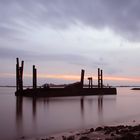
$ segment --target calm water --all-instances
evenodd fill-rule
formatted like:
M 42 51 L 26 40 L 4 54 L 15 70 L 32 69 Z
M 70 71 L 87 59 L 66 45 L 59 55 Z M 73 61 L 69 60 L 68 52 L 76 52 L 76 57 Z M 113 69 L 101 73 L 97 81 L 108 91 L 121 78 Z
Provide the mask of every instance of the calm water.
M 140 112 L 140 91 L 133 91 L 128 88 L 117 88 L 118 95 L 98 96 L 77 97 L 49 98 L 50 99 L 44 98 L 34 99 L 25 97 L 23 98 L 16 98 L 14 94 L 15 90 L 14 88 L 0 88 L 0 139 L 5 140 L 14 140 L 19 138 L 23 136 L 28 137 L 35 137 L 48 135 L 56 133 L 60 133 L 64 131 L 76 130 L 77 129 L 88 128 L 92 126 L 97 127 L 95 126 L 102 125 L 111 125 L 128 122 L 135 123 L 139 122 Z M 136 122 L 132 121 L 136 119 Z

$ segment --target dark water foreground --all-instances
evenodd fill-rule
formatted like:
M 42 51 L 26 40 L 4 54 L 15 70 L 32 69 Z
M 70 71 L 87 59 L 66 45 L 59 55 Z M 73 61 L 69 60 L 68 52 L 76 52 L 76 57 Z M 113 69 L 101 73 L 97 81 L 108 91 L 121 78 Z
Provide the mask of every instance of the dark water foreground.
M 46 98 L 40 98 L 38 99 L 25 97 L 23 98 L 18 98 L 14 95 L 15 89 L 13 88 L 0 88 L 0 139 L 5 140 L 13 140 L 26 137 L 26 138 L 37 137 L 45 136 L 64 132 L 77 130 L 78 129 L 82 129 L 94 127 L 95 128 L 99 126 L 114 125 L 125 123 L 128 124 L 136 124 L 140 122 L 139 115 L 140 117 L 140 112 L 139 108 L 140 104 L 140 91 L 133 91 L 128 88 L 117 88 L 118 95 L 96 96 L 89 96 L 81 97 L 83 96 L 73 97 Z

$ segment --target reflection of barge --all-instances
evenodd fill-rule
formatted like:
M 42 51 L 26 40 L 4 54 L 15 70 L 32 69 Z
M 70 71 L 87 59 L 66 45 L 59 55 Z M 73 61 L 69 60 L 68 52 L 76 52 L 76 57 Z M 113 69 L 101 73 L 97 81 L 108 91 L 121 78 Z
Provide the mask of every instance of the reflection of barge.
M 43 87 L 38 88 L 37 85 L 37 71 L 34 65 L 33 68 L 33 88 L 31 89 L 23 89 L 23 69 L 24 61 L 22 61 L 21 66 L 20 68 L 19 64 L 19 60 L 17 57 L 16 72 L 16 84 L 17 90 L 15 93 L 16 96 L 24 96 L 35 97 L 33 96 L 40 97 L 54 97 L 71 96 L 80 96 L 97 95 L 113 95 L 117 94 L 116 88 L 103 87 L 103 81 L 102 74 L 102 70 L 98 69 L 98 87 L 94 88 L 93 89 L 92 81 L 92 77 L 90 77 L 88 78 L 89 82 L 89 87 L 87 88 L 83 88 L 84 78 L 84 70 L 81 71 L 81 78 L 80 82 L 78 82 L 68 85 L 63 88 L 52 88 L 47 85 Z

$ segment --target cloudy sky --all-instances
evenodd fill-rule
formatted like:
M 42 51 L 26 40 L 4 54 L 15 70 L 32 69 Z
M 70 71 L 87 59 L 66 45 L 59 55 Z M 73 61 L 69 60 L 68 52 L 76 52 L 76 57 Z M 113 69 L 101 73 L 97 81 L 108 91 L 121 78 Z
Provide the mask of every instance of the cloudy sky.
M 67 82 L 71 82 L 79 80 L 80 71 L 82 68 L 86 70 L 86 76 L 92 76 L 96 84 L 97 72 L 98 67 L 104 70 L 104 83 L 107 84 L 107 83 L 115 85 L 127 85 L 131 84 L 140 85 L 140 10 L 140 0 L 0 0 L 0 85 L 15 85 L 15 63 L 16 57 L 20 57 L 20 60 L 25 60 L 24 79 L 24 83 L 27 84 L 31 83 L 32 64 L 35 64 L 38 70 L 38 83 L 41 84 L 45 82 L 62 83 Z

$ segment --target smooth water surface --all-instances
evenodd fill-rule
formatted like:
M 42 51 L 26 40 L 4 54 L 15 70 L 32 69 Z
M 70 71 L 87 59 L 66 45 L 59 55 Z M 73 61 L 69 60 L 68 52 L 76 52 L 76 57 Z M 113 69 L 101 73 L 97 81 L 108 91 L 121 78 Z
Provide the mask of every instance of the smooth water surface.
M 14 96 L 15 88 L 0 88 L 0 139 L 5 140 L 14 140 L 22 137 L 23 136 L 28 138 L 32 137 L 36 137 L 48 135 L 56 133 L 60 133 L 66 131 L 75 130 L 85 128 L 95 127 L 101 125 L 111 125 L 128 122 L 135 122 L 134 120 L 139 121 L 140 111 L 140 91 L 134 91 L 129 88 L 117 88 L 117 95 L 96 96 L 74 97 L 68 97 L 46 98 L 41 98 L 35 99 L 27 97 L 22 98 L 18 98 Z

